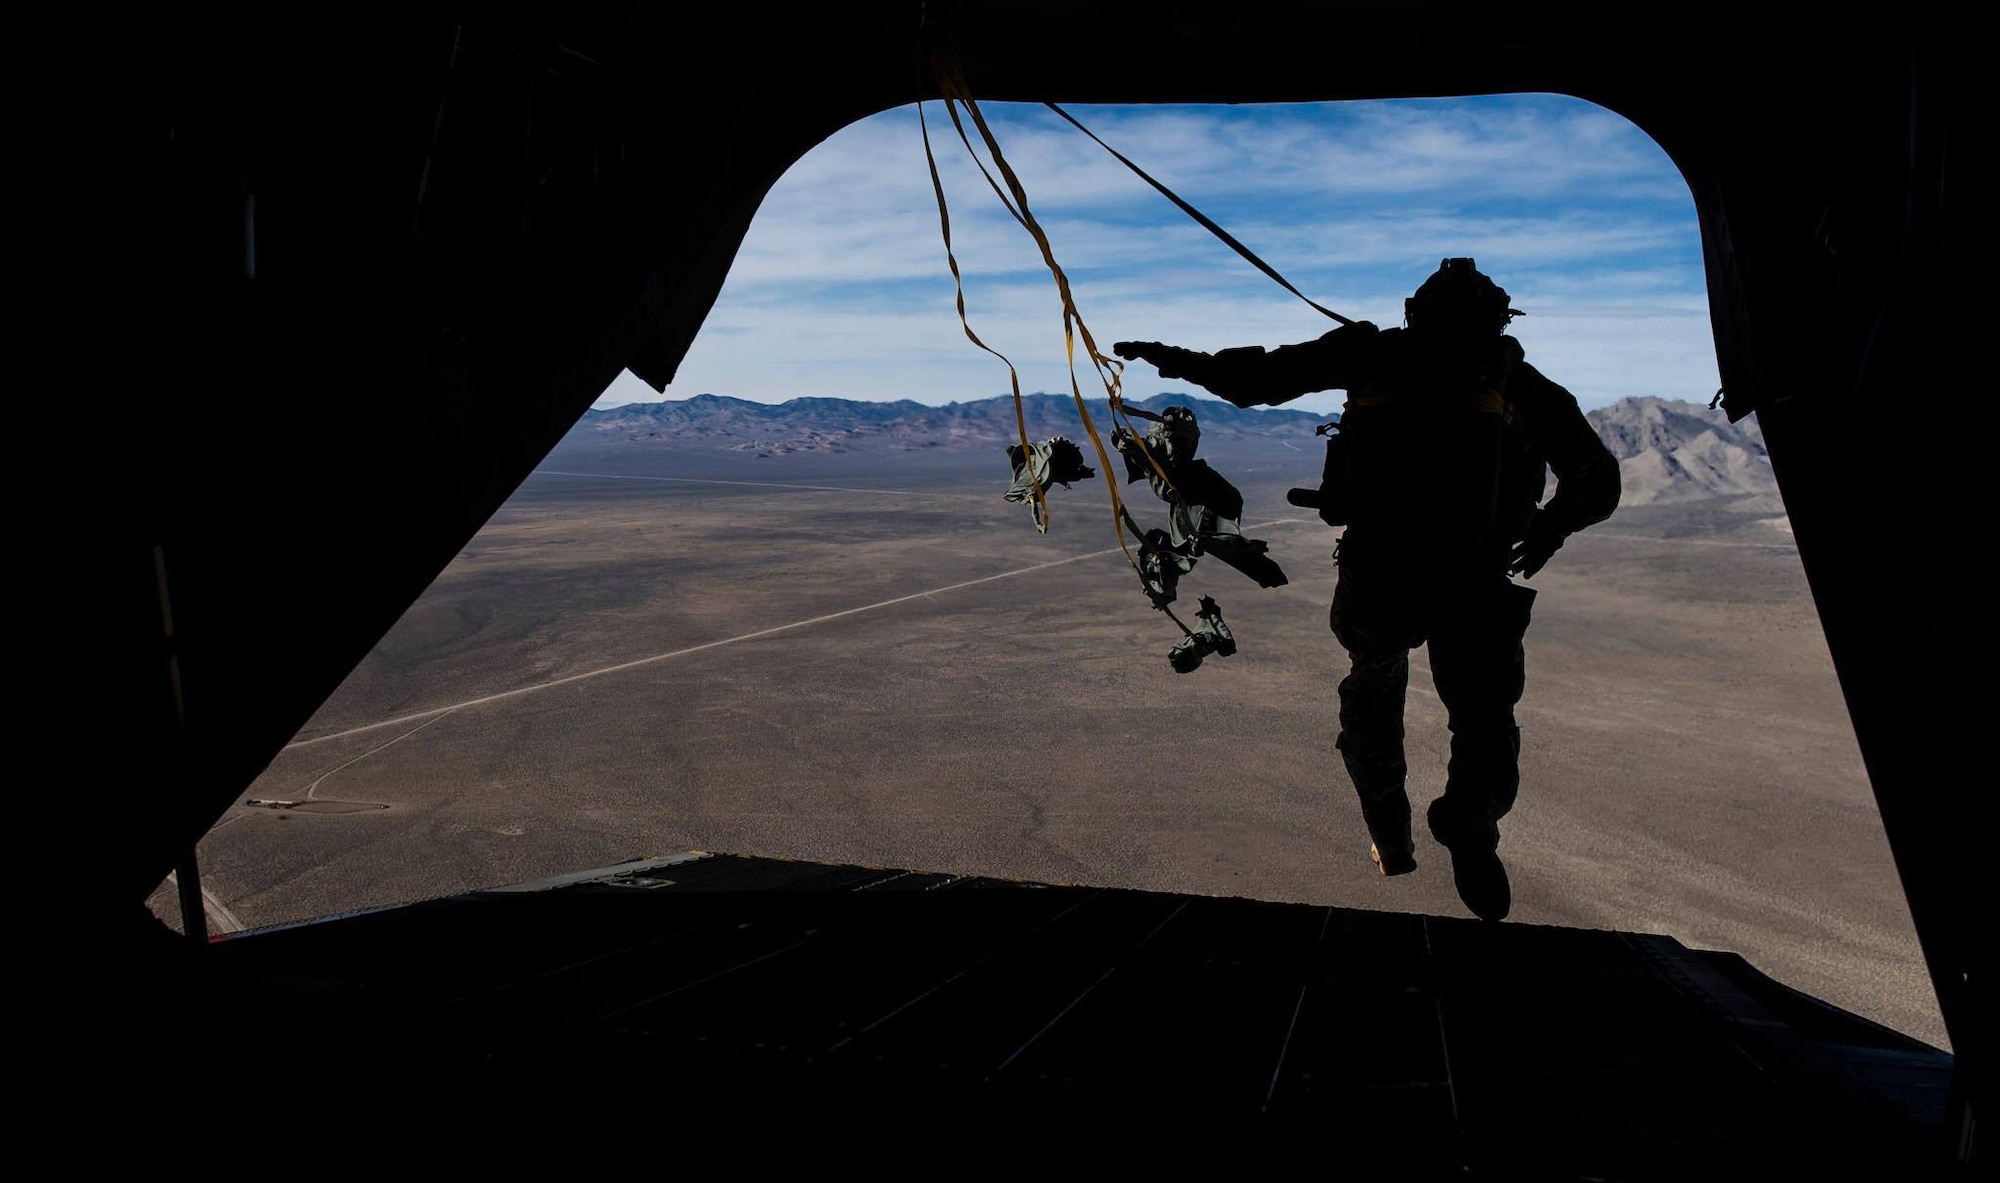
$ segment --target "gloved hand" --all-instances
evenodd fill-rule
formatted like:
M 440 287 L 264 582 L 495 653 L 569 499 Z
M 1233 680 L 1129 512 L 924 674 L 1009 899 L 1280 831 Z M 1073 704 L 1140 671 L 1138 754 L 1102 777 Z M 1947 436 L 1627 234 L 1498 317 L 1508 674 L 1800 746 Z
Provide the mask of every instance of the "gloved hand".
M 1113 351 L 1118 357 L 1128 360 L 1142 360 L 1154 365 L 1162 378 L 1173 379 L 1181 377 L 1180 371 L 1172 367 L 1171 360 L 1180 350 L 1156 341 L 1120 341 L 1113 344 Z
M 1532 517 L 1526 537 L 1515 545 L 1510 557 L 1509 572 L 1530 579 L 1543 568 L 1555 552 L 1563 546 L 1566 535 L 1556 527 L 1545 512 L 1537 510 Z

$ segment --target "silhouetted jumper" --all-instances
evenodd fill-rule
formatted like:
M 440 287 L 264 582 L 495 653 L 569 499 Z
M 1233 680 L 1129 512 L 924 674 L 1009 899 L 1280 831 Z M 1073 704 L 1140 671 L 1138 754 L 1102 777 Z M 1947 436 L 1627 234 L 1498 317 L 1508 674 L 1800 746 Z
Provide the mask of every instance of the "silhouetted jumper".
M 1352 660 L 1340 687 L 1338 748 L 1359 796 L 1375 862 L 1385 876 L 1415 870 L 1403 722 L 1410 650 L 1428 641 L 1432 678 L 1450 717 L 1451 755 L 1445 791 L 1427 810 L 1429 829 L 1452 856 L 1457 893 L 1476 915 L 1497 921 L 1509 912 L 1512 893 L 1498 853 L 1499 824 L 1518 796 L 1520 735 L 1513 713 L 1525 686 L 1523 641 L 1535 592 L 1509 579 L 1534 576 L 1571 533 L 1609 517 L 1620 497 L 1619 467 L 1569 393 L 1533 368 L 1505 329 L 1513 315 L 1507 293 L 1465 259 L 1448 259 L 1406 302 L 1406 328 L 1383 330 L 1363 321 L 1272 352 L 1253 346 L 1207 354 L 1153 342 L 1119 342 L 1118 355 L 1155 364 L 1163 377 L 1191 380 L 1239 407 L 1282 403 L 1309 392 L 1340 388 L 1349 392 L 1319 497 L 1323 517 L 1347 527 L 1335 553 L 1339 572 L 1330 614 L 1331 629 Z M 1550 467 L 1560 484 L 1545 506 L 1541 504 Z

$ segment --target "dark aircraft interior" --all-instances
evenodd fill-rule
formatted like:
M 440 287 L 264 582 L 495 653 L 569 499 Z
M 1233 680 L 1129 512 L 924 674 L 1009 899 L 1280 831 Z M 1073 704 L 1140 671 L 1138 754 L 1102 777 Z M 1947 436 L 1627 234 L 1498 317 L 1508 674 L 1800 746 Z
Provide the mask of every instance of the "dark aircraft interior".
M 93 310 L 57 329 L 54 352 L 70 372 L 117 376 L 119 426 L 88 445 L 108 484 L 100 501 L 65 501 L 40 527 L 67 539 L 44 619 L 85 642 L 48 668 L 72 693 L 34 709 L 68 731 L 77 702 L 94 706 L 70 749 L 114 808 L 66 883 L 68 952 L 39 969 L 81 1013 L 65 1020 L 61 1072 L 142 1078 L 185 1100 L 213 1087 L 276 1089 L 304 1067 L 449 1104 L 559 1108 L 581 1078 L 776 1130 L 805 1114 L 983 1124 L 1054 1114 L 1172 1117 L 1178 1141 L 1255 1122 L 1395 1158 L 1411 1173 L 1575 1178 L 1811 1174 L 1868 1164 L 1913 1177 L 1984 1161 L 1976 1116 L 1989 1092 L 1991 924 L 1977 919 L 1988 762 L 1991 595 L 1980 583 L 1992 383 L 1973 346 L 1991 338 L 1992 111 L 1963 19 L 1927 2 L 1879 9 L 1435 0 L 1185 3 L 906 0 L 773 9 L 582 2 L 497 6 L 216 6 L 107 13 L 55 114 L 76 237 L 50 301 Z M 1627 117 L 1665 148 L 1694 194 L 1727 414 L 1758 416 L 1953 1048 L 1948 1055 L 1671 939 L 1151 893 L 964 881 L 719 854 L 672 864 L 672 889 L 644 891 L 653 863 L 207 943 L 166 933 L 144 907 L 170 871 L 195 884 L 194 845 L 623 369 L 663 390 L 698 332 L 765 193 L 802 154 L 853 120 L 935 94 L 924 55 L 948 45 L 980 99 L 1074 103 L 1269 102 L 1546 92 L 1579 96 Z M 270 1011 L 321 1016 L 276 1032 L 242 1020 Z

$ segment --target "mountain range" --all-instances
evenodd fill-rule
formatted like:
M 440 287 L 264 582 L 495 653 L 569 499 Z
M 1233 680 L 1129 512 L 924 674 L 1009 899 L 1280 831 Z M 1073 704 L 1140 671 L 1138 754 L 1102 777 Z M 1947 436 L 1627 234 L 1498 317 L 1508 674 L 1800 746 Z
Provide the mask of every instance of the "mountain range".
M 804 452 L 829 453 L 1002 446 L 1018 441 L 1019 430 L 1011 395 L 933 406 L 910 401 L 878 402 L 824 398 L 797 398 L 781 404 L 766 404 L 705 393 L 683 401 L 635 404 L 587 412 L 565 442 L 595 441 L 736 451 L 769 458 Z M 1305 433 L 1329 417 L 1279 409 L 1241 410 L 1212 397 L 1162 394 L 1145 399 L 1127 399 L 1126 406 L 1157 411 L 1177 403 L 1196 406 L 1205 439 L 1262 439 Z M 1022 407 L 1030 439 L 1083 434 L 1072 397 L 1040 393 L 1023 396 Z M 1108 403 L 1101 399 L 1085 401 L 1101 431 L 1111 430 Z
M 775 405 L 705 393 L 685 400 L 630 404 L 586 413 L 565 439 L 565 445 L 589 448 L 639 448 L 734 454 L 769 459 L 801 454 L 903 453 L 996 448 L 1018 439 L 1014 401 L 1007 395 L 933 407 L 911 401 L 877 402 L 828 398 L 799 398 Z M 1621 464 L 1625 505 L 1776 493 L 1776 486 L 1762 437 L 1753 418 L 1732 425 L 1724 414 L 1696 404 L 1648 396 L 1629 398 L 1588 412 L 1586 417 Z M 1289 442 L 1294 448 L 1311 441 L 1313 428 L 1331 417 L 1277 408 L 1240 409 L 1206 395 L 1160 394 L 1126 403 L 1153 412 L 1178 403 L 1196 409 L 1205 443 Z M 1032 394 L 1021 400 L 1029 438 L 1083 435 L 1072 398 L 1060 395 Z M 1102 432 L 1112 427 L 1106 402 L 1086 401 Z

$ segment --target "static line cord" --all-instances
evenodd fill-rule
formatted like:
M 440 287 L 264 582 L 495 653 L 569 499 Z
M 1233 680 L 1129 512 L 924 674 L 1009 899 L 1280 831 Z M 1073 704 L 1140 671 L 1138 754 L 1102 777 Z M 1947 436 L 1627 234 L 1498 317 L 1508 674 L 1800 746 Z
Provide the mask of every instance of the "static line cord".
M 1127 157 L 1112 147 L 1055 102 L 1044 102 L 1045 106 L 1087 136 L 1191 218 L 1273 281 L 1317 311 L 1343 325 L 1353 325 L 1354 321 L 1310 299 L 1275 269 L 1215 222 Z
M 1086 432 L 1099 459 L 1110 495 L 1115 538 L 1135 570 L 1139 565 L 1125 539 L 1123 504 L 1110 456 L 1084 400 L 1074 366 L 1077 338 L 1081 338 L 1086 352 L 1103 383 L 1114 419 L 1122 418 L 1122 363 L 1103 355 L 1078 311 L 1067 275 L 1056 260 L 1050 240 L 1030 208 L 1027 193 L 966 86 L 957 63 L 944 53 L 933 54 L 932 65 L 945 106 L 963 145 L 1010 216 L 1033 238 L 1055 283 L 1063 307 L 1065 343 L 1070 373 L 1073 399 Z M 1174 485 L 1128 420 L 1124 423 L 1140 453 L 1169 490 Z M 974 146 L 958 111 L 962 103 L 994 163 L 990 171 Z M 992 173 L 997 170 L 1005 182 L 1005 189 Z
M 927 128 L 927 122 L 921 99 L 917 104 L 926 159 L 939 213 L 942 235 L 949 267 L 954 278 L 956 309 L 965 335 L 974 345 L 1001 360 L 1008 367 L 1019 436 L 1022 463 L 1030 480 L 1035 521 L 1038 532 L 1047 533 L 1049 519 L 1045 491 L 1034 471 L 1033 454 L 1026 428 L 1022 394 L 1017 370 L 1010 360 L 986 344 L 971 328 L 967 315 L 961 269 L 954 252 L 948 206 Z

